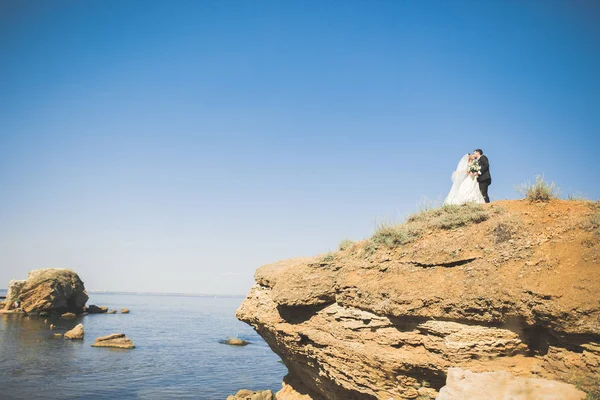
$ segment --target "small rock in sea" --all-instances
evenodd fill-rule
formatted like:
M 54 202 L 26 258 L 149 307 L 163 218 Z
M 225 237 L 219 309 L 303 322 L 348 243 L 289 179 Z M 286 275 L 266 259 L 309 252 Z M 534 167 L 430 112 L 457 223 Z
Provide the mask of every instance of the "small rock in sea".
M 61 333 L 54 333 L 53 336 L 55 338 L 62 338 L 63 336 L 63 334 Z
M 61 315 L 60 318 L 65 319 L 73 319 L 77 317 L 76 314 L 70 312 L 66 312 Z
M 123 314 L 127 314 L 131 311 L 129 309 L 125 308 L 124 308 L 119 311 Z
M 230 345 L 239 346 L 245 346 L 249 344 L 250 343 L 246 341 L 238 338 L 231 338 L 229 339 L 221 342 L 221 343 Z
M 37 314 L 41 317 L 45 317 L 49 316 L 49 313 L 46 311 L 42 311 Z
M 110 310 L 106 312 L 108 313 L 106 314 L 116 314 L 116 310 Z
M 85 334 L 84 329 L 82 324 L 79 324 L 70 330 L 65 333 L 64 336 L 66 339 L 77 340 L 83 340 L 83 338 Z
M 94 314 L 105 313 L 108 311 L 108 307 L 102 306 L 93 305 L 89 305 L 86 309 L 87 312 L 91 314 Z
M 51 324 L 50 324 L 49 328 L 50 330 L 54 330 L 55 329 L 55 325 Z
M 125 334 L 122 333 L 118 334 L 113 334 L 97 338 L 94 344 L 91 345 L 94 347 L 110 347 L 126 349 L 131 349 L 135 348 L 132 341 L 128 338 L 127 338 Z

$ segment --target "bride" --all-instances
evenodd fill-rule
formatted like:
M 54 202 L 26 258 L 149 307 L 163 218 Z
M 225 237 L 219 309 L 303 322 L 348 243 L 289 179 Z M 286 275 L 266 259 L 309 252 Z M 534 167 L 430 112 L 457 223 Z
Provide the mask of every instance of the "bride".
M 452 174 L 453 185 L 449 193 L 444 202 L 444 204 L 461 204 L 469 202 L 481 203 L 485 202 L 480 190 L 478 182 L 475 174 L 469 172 L 469 168 L 475 161 L 473 154 L 467 154 L 461 158 L 456 169 Z

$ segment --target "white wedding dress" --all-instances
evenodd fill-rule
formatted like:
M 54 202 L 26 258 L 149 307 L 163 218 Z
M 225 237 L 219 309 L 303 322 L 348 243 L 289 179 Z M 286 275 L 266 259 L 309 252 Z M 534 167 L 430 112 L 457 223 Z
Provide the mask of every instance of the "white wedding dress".
M 444 204 L 463 204 L 468 202 L 485 203 L 483 196 L 481 193 L 477 179 L 468 175 L 469 162 L 467 153 L 459 162 L 456 169 L 452 174 L 452 180 L 453 184 L 449 193 L 444 202 Z

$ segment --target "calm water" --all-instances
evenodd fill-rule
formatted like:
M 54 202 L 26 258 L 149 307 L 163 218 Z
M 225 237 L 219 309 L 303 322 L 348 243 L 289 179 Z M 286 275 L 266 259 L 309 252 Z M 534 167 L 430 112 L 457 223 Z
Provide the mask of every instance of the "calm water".
M 287 371 L 285 367 L 252 328 L 236 320 L 235 311 L 244 298 L 229 298 L 104 294 L 90 294 L 89 304 L 104 305 L 115 309 L 130 308 L 131 314 L 90 315 L 71 321 L 53 321 L 64 329 L 56 331 L 62 332 L 82 322 L 86 333 L 83 342 L 55 339 L 42 318 L 0 315 L 0 399 L 166 399 L 222 399 L 242 388 L 278 390 Z M 112 333 L 124 333 L 133 340 L 137 349 L 127 350 L 90 347 L 95 338 Z M 219 340 L 236 336 L 253 343 L 243 348 L 219 344 Z

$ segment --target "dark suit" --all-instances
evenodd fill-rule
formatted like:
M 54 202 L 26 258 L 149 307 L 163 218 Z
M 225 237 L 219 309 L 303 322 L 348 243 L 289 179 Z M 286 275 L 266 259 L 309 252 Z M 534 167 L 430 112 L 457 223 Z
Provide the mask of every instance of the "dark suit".
M 477 178 L 479 185 L 480 190 L 483 196 L 486 203 L 490 202 L 488 194 L 488 187 L 491 185 L 492 181 L 489 166 L 489 162 L 488 158 L 484 155 L 483 155 L 478 159 L 478 163 L 480 167 L 480 174 Z

